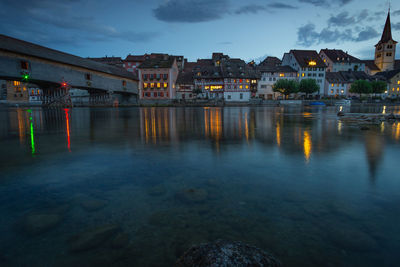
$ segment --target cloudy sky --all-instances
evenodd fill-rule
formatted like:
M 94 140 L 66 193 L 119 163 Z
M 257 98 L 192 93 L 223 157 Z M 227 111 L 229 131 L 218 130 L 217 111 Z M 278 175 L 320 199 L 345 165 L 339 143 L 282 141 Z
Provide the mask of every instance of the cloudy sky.
M 124 57 L 128 54 L 138 54 L 158 52 L 183 55 L 190 60 L 201 58 L 209 58 L 212 52 L 220 52 L 247 60 L 255 59 L 258 61 L 267 55 L 282 57 L 284 52 L 294 49 L 307 49 L 338 48 L 364 59 L 373 57 L 374 46 L 379 39 L 385 22 L 389 1 L 381 0 L 289 0 L 285 1 L 265 0 L 87 0 L 0 0 L 0 33 L 85 57 L 116 56 Z M 400 41 L 400 2 L 392 1 L 391 12 L 393 39 Z

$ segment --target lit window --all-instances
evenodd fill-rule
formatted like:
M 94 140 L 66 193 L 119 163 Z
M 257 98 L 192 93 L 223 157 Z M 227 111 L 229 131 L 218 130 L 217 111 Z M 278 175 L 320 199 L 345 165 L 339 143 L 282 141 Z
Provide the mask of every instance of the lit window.
M 334 87 L 334 84 L 332 82 L 331 87 Z
M 164 88 L 167 88 L 168 86 L 168 84 L 166 83 L 164 83 Z
M 157 88 L 160 88 L 161 86 L 161 84 L 159 83 L 157 83 Z
M 342 88 L 341 93 L 342 94 L 344 94 L 344 90 Z
M 246 89 L 249 89 L 249 87 L 250 86 L 246 85 Z
M 243 83 L 243 80 L 241 79 L 240 78 L 239 83 Z
M 333 94 L 334 90 L 332 88 L 331 90 L 331 94 Z
M 147 88 L 148 87 L 148 83 L 144 83 L 144 88 Z
M 400 84 L 400 80 L 396 82 L 398 83 L 396 84 Z
M 21 69 L 28 70 L 29 68 L 29 63 L 25 61 L 21 61 Z
M 155 87 L 155 83 L 151 83 L 150 87 L 153 88 Z
M 310 62 L 309 60 L 309 66 L 316 66 L 316 61 L 311 60 Z
M 241 85 L 238 87 L 241 89 L 243 89 L 243 86 Z
M 305 73 L 302 73 L 302 77 L 306 76 L 305 75 Z
M 250 80 L 246 79 L 246 83 L 249 83 L 249 81 Z
M 283 77 L 285 76 L 284 73 L 279 73 L 281 74 L 278 76 Z
M 126 87 L 124 86 L 126 86 L 126 81 L 124 79 L 122 82 L 122 86 Z

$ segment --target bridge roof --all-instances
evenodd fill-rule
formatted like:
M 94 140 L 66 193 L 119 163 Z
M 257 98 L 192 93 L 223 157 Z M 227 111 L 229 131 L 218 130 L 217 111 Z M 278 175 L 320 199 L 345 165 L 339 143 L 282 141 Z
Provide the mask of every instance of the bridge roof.
M 3 50 L 26 55 L 40 58 L 65 64 L 76 66 L 92 70 L 117 76 L 134 80 L 138 80 L 137 76 L 132 73 L 125 70 L 125 69 L 105 64 L 99 63 L 95 61 L 83 58 L 35 44 L 0 34 L 0 50 Z

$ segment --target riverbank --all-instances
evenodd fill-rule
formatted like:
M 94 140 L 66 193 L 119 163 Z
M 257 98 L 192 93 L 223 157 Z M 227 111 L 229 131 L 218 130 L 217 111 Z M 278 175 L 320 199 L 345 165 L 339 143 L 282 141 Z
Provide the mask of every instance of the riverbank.
M 354 102 L 353 100 L 349 106 L 343 100 L 260 100 L 252 100 L 248 102 L 231 102 L 207 100 L 191 101 L 175 101 L 171 100 L 167 101 L 141 101 L 138 103 L 125 103 L 116 105 L 111 103 L 100 104 L 78 103 L 74 103 L 72 107 L 222 107 L 261 106 L 271 107 L 286 106 L 348 106 L 364 107 L 387 106 L 399 106 L 400 102 L 373 102 L 369 103 L 365 102 Z M 11 102 L 3 100 L 0 102 L 0 106 L 23 107 L 40 107 L 43 105 L 38 102 Z

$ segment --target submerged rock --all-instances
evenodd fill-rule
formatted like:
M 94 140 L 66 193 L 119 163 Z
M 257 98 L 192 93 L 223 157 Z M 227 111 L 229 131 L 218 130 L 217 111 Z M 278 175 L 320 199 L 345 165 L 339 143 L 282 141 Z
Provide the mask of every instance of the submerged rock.
M 151 187 L 147 192 L 149 195 L 154 196 L 160 196 L 165 194 L 167 190 L 166 189 L 164 185 L 158 185 Z
M 105 245 L 105 243 L 112 239 L 115 235 L 120 230 L 119 226 L 115 225 L 104 225 L 91 229 L 90 229 L 75 236 L 70 240 L 70 250 L 74 252 L 83 251 L 99 247 Z
M 202 189 L 197 189 L 192 188 L 188 189 L 185 189 L 181 191 L 176 194 L 177 199 L 178 199 L 183 202 L 190 203 L 198 203 L 202 202 L 206 200 L 208 196 L 208 192 L 206 190 Z
M 124 233 L 118 233 L 110 242 L 110 244 L 112 248 L 120 248 L 127 247 L 129 245 L 130 239 L 128 234 Z
M 85 210 L 89 212 L 96 211 L 101 209 L 105 207 L 107 203 L 107 202 L 102 200 L 96 199 L 87 199 L 81 202 L 81 207 Z
M 231 242 L 219 240 L 213 243 L 202 244 L 191 248 L 184 253 L 184 255 L 179 258 L 175 265 L 177 267 L 190 267 L 194 266 L 199 267 L 207 267 L 214 266 L 212 267 L 239 266 L 252 266 L 256 267 L 267 266 L 281 266 L 281 263 L 270 254 L 258 248 L 244 244 L 240 242 Z
M 22 221 L 22 228 L 27 234 L 34 235 L 40 234 L 45 232 L 57 226 L 62 220 L 62 216 L 58 214 L 44 213 L 33 213 L 35 214 L 30 214 L 26 216 L 25 217 Z

